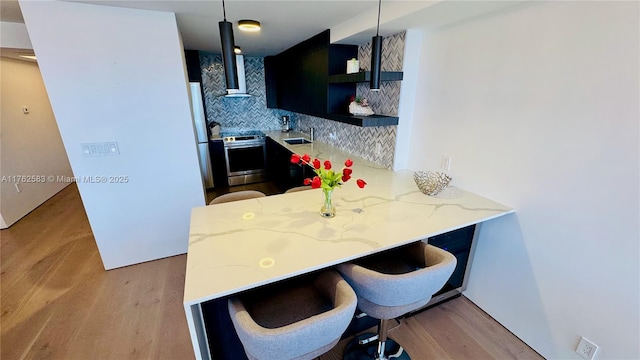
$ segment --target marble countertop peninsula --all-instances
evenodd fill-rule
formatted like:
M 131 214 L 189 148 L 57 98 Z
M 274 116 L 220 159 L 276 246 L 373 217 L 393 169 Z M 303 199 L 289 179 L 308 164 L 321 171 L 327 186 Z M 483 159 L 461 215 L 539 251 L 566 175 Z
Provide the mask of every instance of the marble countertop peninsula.
M 322 191 L 318 189 L 194 208 L 191 217 L 184 297 L 185 306 L 196 304 L 327 267 L 467 226 L 512 213 L 511 208 L 480 196 L 452 187 L 437 196 L 428 196 L 420 192 L 414 182 L 411 171 L 393 171 L 355 157 L 321 142 L 299 145 L 289 145 L 283 142 L 284 138 L 301 137 L 301 133 L 272 131 L 264 133 L 293 152 L 310 155 L 323 160 L 330 159 L 336 166 L 348 158 L 353 158 L 353 178 L 363 178 L 369 184 L 361 190 L 353 180 L 334 190 L 333 200 L 337 215 L 329 220 L 318 215 L 322 202 Z

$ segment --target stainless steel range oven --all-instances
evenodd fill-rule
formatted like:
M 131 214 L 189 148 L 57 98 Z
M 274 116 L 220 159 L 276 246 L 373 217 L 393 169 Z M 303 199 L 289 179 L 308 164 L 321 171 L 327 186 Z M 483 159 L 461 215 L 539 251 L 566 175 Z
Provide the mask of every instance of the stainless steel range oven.
M 259 131 L 228 131 L 220 134 L 223 138 L 226 162 L 228 180 L 229 186 L 265 181 L 267 179 L 266 168 L 266 157 L 265 134 Z

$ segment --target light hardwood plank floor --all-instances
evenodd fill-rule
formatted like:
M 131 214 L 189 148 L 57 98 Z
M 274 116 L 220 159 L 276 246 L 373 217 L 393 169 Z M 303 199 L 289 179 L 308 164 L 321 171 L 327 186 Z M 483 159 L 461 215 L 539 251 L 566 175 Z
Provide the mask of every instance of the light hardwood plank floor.
M 108 271 L 103 268 L 95 242 L 75 184 L 68 187 L 8 229 L 2 230 L 0 243 L 1 325 L 0 359 L 194 359 L 182 303 L 186 256 L 178 256 Z
M 0 232 L 0 336 L 0 359 L 194 359 L 182 303 L 186 257 L 182 255 L 108 271 L 104 270 L 76 185 L 72 184 L 10 228 Z M 400 341 L 414 359 L 541 359 L 541 357 L 463 296 L 402 321 L 402 325 L 391 332 L 390 336 Z M 339 359 L 347 341 L 342 341 L 334 350 L 319 358 L 323 360 Z
M 406 318 L 401 319 L 399 326 L 390 325 L 389 337 L 399 342 L 404 348 L 413 360 L 439 359 L 446 360 L 523 359 L 539 360 L 544 358 L 507 330 L 465 297 L 461 296 Z M 319 357 L 319 360 L 342 360 L 342 351 L 352 339 L 344 339 L 330 352 Z M 377 328 L 372 328 L 364 332 L 376 333 Z

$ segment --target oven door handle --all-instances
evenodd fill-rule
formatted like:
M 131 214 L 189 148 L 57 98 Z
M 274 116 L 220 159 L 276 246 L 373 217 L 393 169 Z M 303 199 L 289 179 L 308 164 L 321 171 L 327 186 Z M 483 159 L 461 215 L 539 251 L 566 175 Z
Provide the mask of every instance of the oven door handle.
M 260 142 L 256 141 L 251 141 L 253 142 L 225 142 L 224 145 L 225 148 L 244 148 L 257 147 L 264 146 L 265 142 L 264 141 Z

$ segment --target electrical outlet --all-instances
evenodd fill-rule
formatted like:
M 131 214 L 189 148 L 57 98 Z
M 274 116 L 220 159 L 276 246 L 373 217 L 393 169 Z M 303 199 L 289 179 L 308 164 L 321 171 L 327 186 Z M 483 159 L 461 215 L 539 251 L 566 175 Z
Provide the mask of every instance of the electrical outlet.
M 583 337 L 581 337 L 581 338 L 576 349 L 576 353 L 577 353 L 584 358 L 588 360 L 590 360 L 594 359 L 598 346 L 589 340 Z
M 451 157 L 447 155 L 443 155 L 441 161 L 441 170 L 447 172 L 445 171 L 450 171 L 451 163 Z

